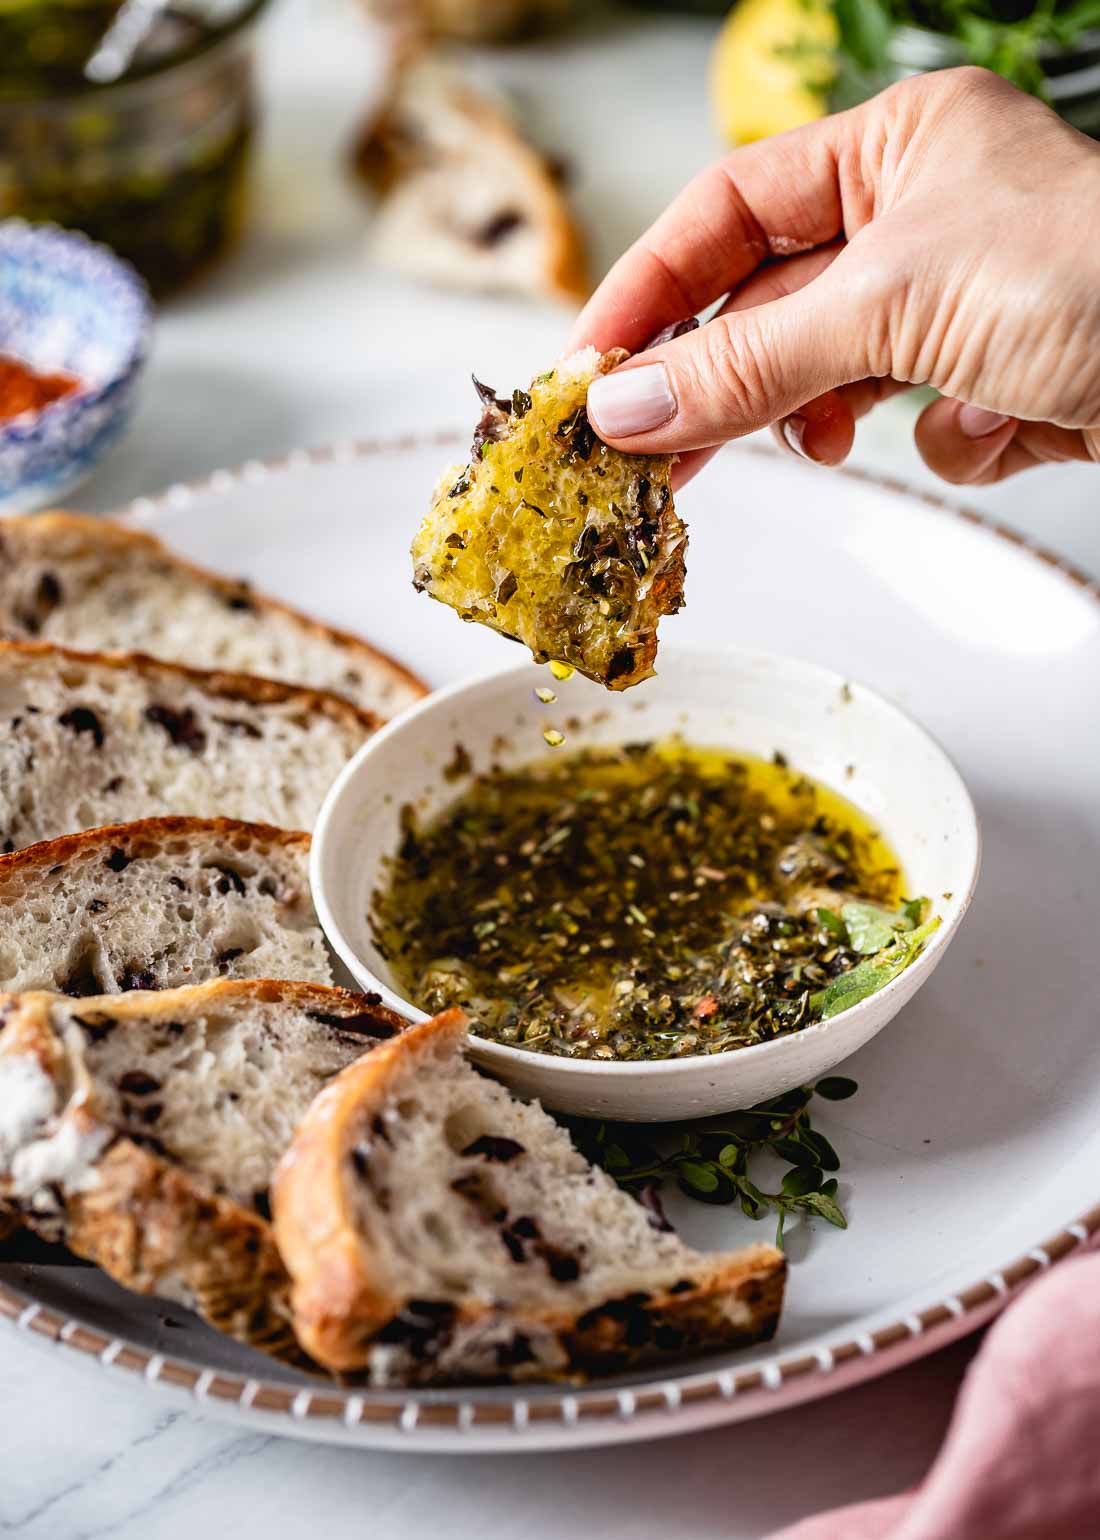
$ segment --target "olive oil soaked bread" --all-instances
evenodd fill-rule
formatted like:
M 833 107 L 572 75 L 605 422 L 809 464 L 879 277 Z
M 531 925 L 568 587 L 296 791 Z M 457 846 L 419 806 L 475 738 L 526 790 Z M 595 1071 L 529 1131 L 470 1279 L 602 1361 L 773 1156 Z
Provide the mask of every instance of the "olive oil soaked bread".
M 90 827 L 161 814 L 236 817 L 302 830 L 311 828 L 329 785 L 380 720 L 336 695 L 252 677 L 202 672 L 133 655 L 90 655 L 40 643 L 0 643 L 0 844 L 3 852 Z
M 309 835 L 229 820 L 167 817 L 105 827 L 33 845 L 0 860 L 0 990 L 47 989 L 78 997 L 138 989 L 163 989 L 220 978 L 289 978 L 331 984 L 329 958 L 308 890 Z
M 476 431 L 470 464 L 450 468 L 439 482 L 429 511 L 413 542 L 414 585 L 456 609 L 464 620 L 479 621 L 528 646 L 537 661 L 560 660 L 613 689 L 623 689 L 652 675 L 657 651 L 657 622 L 682 606 L 687 532 L 672 503 L 669 456 L 628 455 L 610 448 L 595 436 L 585 412 L 589 383 L 628 356 L 622 352 L 599 355 L 591 347 L 567 359 L 506 400 L 479 386 L 485 411 Z
M 304 983 L 221 981 L 177 990 L 73 1000 L 40 992 L 6 997 L 0 1006 L 0 1204 L 41 1233 L 61 1240 L 132 1290 L 166 1296 L 196 1308 L 221 1330 L 274 1353 L 293 1354 L 285 1274 L 271 1233 L 267 1194 L 272 1172 L 311 1100 L 335 1073 L 405 1025 L 371 998 Z
M 278 1244 L 292 1281 L 294 1327 L 306 1352 L 333 1370 L 366 1370 L 378 1385 L 582 1377 L 705 1349 L 726 1348 L 771 1336 L 779 1319 L 785 1272 L 783 1255 L 765 1244 L 714 1256 L 702 1256 L 656 1225 L 646 1210 L 579 1154 L 564 1131 L 535 1103 L 524 1103 L 471 1067 L 465 1057 L 466 1018 L 452 1010 L 392 1040 L 338 1076 L 312 1106 L 274 1177 L 273 1206 Z
M 367 711 L 390 717 L 422 697 L 427 689 L 413 674 L 360 638 L 333 629 L 253 590 L 249 585 L 213 574 L 178 558 L 150 534 L 101 518 L 61 512 L 0 519 L 0 639 L 37 639 L 94 651 L 131 650 L 196 667 L 259 675 L 336 692 Z

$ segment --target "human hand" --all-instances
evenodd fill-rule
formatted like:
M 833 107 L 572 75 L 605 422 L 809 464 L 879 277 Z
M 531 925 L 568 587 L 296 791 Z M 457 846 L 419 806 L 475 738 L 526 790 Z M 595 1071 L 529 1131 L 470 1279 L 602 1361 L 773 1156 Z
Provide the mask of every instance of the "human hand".
M 855 420 L 882 398 L 912 384 L 931 384 L 944 395 L 919 418 L 915 440 L 926 463 L 948 481 L 983 485 L 1044 461 L 1100 460 L 1100 147 L 1066 125 L 1048 108 L 987 71 L 964 67 L 907 80 L 853 110 L 738 150 L 699 175 L 614 267 L 578 318 L 572 344 L 639 349 L 663 327 L 728 295 L 717 316 L 696 331 L 636 356 L 589 389 L 589 417 L 602 439 L 631 452 L 679 452 L 681 482 L 722 442 L 771 424 L 787 446 L 820 464 L 839 464 L 851 449 Z

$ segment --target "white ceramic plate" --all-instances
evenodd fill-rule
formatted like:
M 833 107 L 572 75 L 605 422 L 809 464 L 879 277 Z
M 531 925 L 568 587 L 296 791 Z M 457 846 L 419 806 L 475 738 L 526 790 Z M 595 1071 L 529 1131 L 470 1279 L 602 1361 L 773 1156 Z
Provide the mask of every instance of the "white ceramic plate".
M 552 1387 L 407 1394 L 352 1392 L 290 1372 L 214 1335 L 175 1307 L 129 1297 L 88 1268 L 0 1264 L 0 1311 L 44 1343 L 61 1341 L 68 1356 L 271 1431 L 364 1445 L 451 1449 L 565 1447 L 657 1436 L 764 1413 L 880 1373 L 978 1326 L 1023 1282 L 1100 1232 L 1100 1024 L 1092 975 L 1100 846 L 1100 591 L 1060 565 L 974 519 L 886 486 L 741 448 L 722 455 L 681 501 L 692 528 L 687 611 L 666 624 L 666 638 L 705 644 L 728 641 L 804 656 L 873 685 L 929 727 L 957 762 L 976 802 L 986 838 L 983 875 L 964 929 L 934 977 L 889 1029 L 845 1064 L 862 1088 L 854 1099 L 825 1108 L 819 1123 L 840 1152 L 848 1232 L 803 1225 L 789 1230 L 790 1286 L 780 1333 L 772 1345 L 571 1393 Z M 436 683 L 516 661 L 514 649 L 412 592 L 406 543 L 447 449 L 434 442 L 296 456 L 280 467 L 252 466 L 136 506 L 134 517 L 195 559 L 237 574 L 382 642 Z M 767 1233 L 735 1213 L 684 1202 L 671 1205 L 689 1241 L 717 1247 Z

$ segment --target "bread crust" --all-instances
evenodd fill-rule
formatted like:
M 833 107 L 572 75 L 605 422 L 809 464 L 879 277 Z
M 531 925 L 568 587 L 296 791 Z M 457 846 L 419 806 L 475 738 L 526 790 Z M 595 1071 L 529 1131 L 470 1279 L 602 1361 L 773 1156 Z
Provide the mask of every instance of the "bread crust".
M 0 855 L 0 896 L 5 881 L 21 872 L 63 863 L 81 850 L 103 846 L 129 849 L 139 844 L 152 846 L 177 836 L 208 835 L 211 839 L 223 838 L 308 851 L 312 840 L 308 833 L 283 829 L 270 825 L 223 818 L 207 818 L 167 815 L 107 825 L 38 842 L 11 853 Z
M 32 1230 L 63 1242 L 77 1255 L 96 1264 L 119 1283 L 136 1292 L 173 1298 L 195 1310 L 215 1327 L 241 1341 L 289 1362 L 305 1362 L 290 1324 L 289 1279 L 276 1246 L 272 1225 L 258 1212 L 217 1191 L 206 1178 L 183 1168 L 165 1153 L 118 1132 L 94 1163 L 95 1183 L 82 1192 L 57 1188 L 58 1211 L 42 1215 L 11 1201 L 9 1184 L 0 1175 L 0 1213 L 22 1218 Z M 181 1013 L 256 1000 L 310 1008 L 334 1017 L 371 1017 L 385 1032 L 402 1032 L 409 1023 L 370 997 L 323 985 L 266 980 L 218 981 L 178 989 L 88 998 L 79 1002 L 80 1011 L 108 1013 L 112 1021 L 171 1019 Z M 66 1051 L 49 1021 L 50 1008 L 61 998 L 43 990 L 0 998 L 0 1057 L 32 1054 L 62 1094 L 74 1091 L 62 1115 L 95 1126 L 94 1087 L 73 1086 Z
M 110 519 L 64 511 L 51 511 L 11 518 L 0 518 L 0 558 L 8 540 L 21 547 L 29 539 L 41 544 L 43 557 L 49 556 L 52 542 L 68 543 L 67 556 L 103 553 L 104 547 L 115 552 L 121 561 L 128 552 L 139 550 L 192 579 L 226 600 L 236 598 L 246 589 L 250 605 L 261 613 L 276 613 L 292 621 L 302 632 L 322 639 L 388 674 L 396 686 L 416 700 L 429 693 L 429 686 L 395 658 L 355 634 L 327 625 L 283 602 L 176 555 L 156 537 L 146 531 L 130 528 Z M 0 615 L 0 636 L 5 635 L 3 619 Z
M 374 712 L 359 706 L 335 692 L 254 675 L 217 670 L 208 670 L 157 658 L 141 652 L 79 650 L 68 646 L 40 641 L 6 640 L 0 638 L 0 659 L 36 658 L 64 660 L 138 675 L 147 682 L 181 680 L 192 684 L 213 698 L 261 707 L 289 703 L 299 704 L 302 709 L 367 734 L 383 725 L 384 719 Z
M 383 1045 L 342 1071 L 316 1098 L 278 1167 L 271 1189 L 277 1243 L 292 1281 L 291 1304 L 297 1339 L 312 1358 L 334 1371 L 355 1372 L 370 1367 L 372 1339 L 408 1303 L 390 1290 L 377 1270 L 369 1238 L 361 1234 L 348 1175 L 352 1146 L 387 1102 L 393 1075 L 427 1038 L 460 1044 L 468 1026 L 462 1011 L 450 1010 Z M 690 1287 L 656 1294 L 628 1294 L 585 1310 L 514 1308 L 506 1313 L 477 1302 L 459 1306 L 449 1327 L 450 1343 L 427 1360 L 402 1364 L 403 1383 L 442 1383 L 470 1378 L 471 1351 L 483 1340 L 495 1349 L 521 1337 L 538 1351 L 511 1365 L 497 1352 L 484 1378 L 560 1378 L 582 1381 L 592 1375 L 625 1371 L 663 1358 L 734 1347 L 769 1338 L 775 1331 L 782 1303 L 786 1271 L 785 1257 L 773 1247 L 758 1244 L 710 1260 L 690 1278 Z

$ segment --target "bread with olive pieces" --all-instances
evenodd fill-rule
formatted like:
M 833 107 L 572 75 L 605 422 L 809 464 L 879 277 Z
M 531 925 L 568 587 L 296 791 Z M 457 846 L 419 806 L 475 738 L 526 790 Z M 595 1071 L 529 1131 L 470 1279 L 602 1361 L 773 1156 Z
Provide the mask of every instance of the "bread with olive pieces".
M 409 671 L 359 637 L 331 628 L 255 591 L 247 582 L 217 576 L 176 556 L 150 534 L 104 518 L 53 512 L 0 519 L 0 639 L 46 641 L 93 651 L 135 651 L 197 667 L 257 675 L 338 693 L 362 709 L 388 718 L 423 697 L 427 687 Z
M 357 174 L 375 196 L 375 215 L 368 248 L 376 261 L 404 276 L 443 287 L 575 301 L 586 296 L 589 288 L 583 245 L 560 184 L 547 160 L 523 139 L 513 118 L 500 103 L 490 100 L 452 66 L 430 52 L 417 52 L 396 62 L 386 102 L 359 139 L 353 156 Z
M 673 506 L 669 456 L 626 455 L 605 445 L 593 432 L 585 410 L 589 384 L 628 356 L 620 351 L 602 355 L 590 347 L 566 359 L 509 398 L 497 398 L 489 387 L 477 386 L 485 409 L 475 434 L 470 463 L 446 470 L 412 546 L 414 586 L 456 609 L 464 620 L 481 622 L 528 646 L 537 661 L 561 660 L 611 689 L 621 690 L 654 674 L 658 620 L 682 607 L 687 533 Z
M 36 844 L 0 859 L 0 991 L 46 989 L 79 996 L 176 987 L 217 978 L 286 978 L 331 984 L 330 960 L 310 897 L 308 879 L 309 835 L 233 820 L 164 817 L 108 826 Z
M 84 654 L 42 643 L 0 643 L 0 720 L 8 727 L 0 738 L 0 849 L 6 853 L 35 842 L 91 827 L 162 814 L 233 817 L 310 830 L 326 793 L 339 771 L 379 724 L 379 719 L 333 694 L 253 677 L 193 670 L 135 655 Z
M 271 1173 L 311 1100 L 332 1075 L 405 1025 L 376 999 L 302 982 L 223 981 L 175 990 L 73 1000 L 46 993 L 17 994 L 0 1001 L 0 1204 L 39 1233 L 63 1243 L 130 1289 L 179 1301 L 241 1341 L 285 1357 L 299 1356 L 289 1322 L 288 1280 L 273 1239 L 267 1196 Z
M 726 1349 L 772 1336 L 779 1317 L 785 1277 L 784 1256 L 767 1244 L 707 1257 L 690 1249 L 576 1150 L 565 1131 L 535 1103 L 524 1103 L 472 1068 L 465 1057 L 466 1018 L 454 1009 L 404 1033 L 340 1073 L 311 1106 L 275 1175 L 272 1191 L 277 1243 L 292 1281 L 294 1330 L 307 1353 L 334 1371 L 366 1371 L 375 1384 L 425 1384 L 486 1380 L 580 1379 L 708 1349 Z

